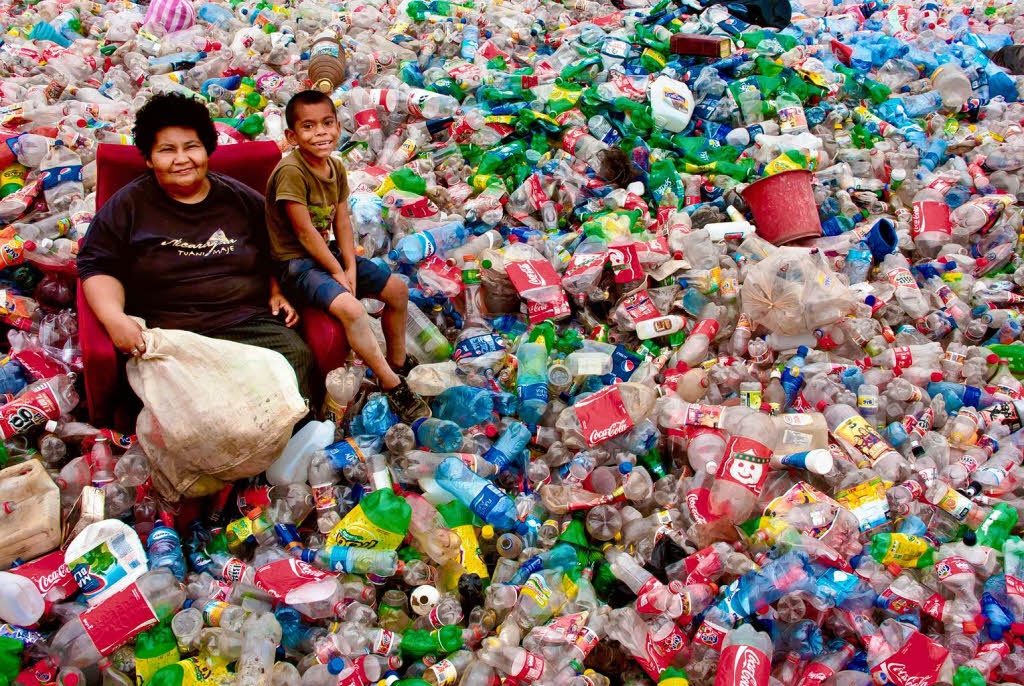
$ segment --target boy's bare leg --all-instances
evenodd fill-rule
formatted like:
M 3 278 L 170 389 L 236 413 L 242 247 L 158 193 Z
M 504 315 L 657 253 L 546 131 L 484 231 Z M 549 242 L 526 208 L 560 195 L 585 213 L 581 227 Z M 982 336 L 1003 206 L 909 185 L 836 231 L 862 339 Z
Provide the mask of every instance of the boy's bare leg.
M 381 315 L 381 322 L 387 345 L 387 360 L 395 367 L 402 367 L 406 359 L 406 324 L 409 294 L 408 288 L 402 280 L 395 276 L 391 276 L 379 296 L 385 306 Z
M 351 293 L 343 293 L 334 299 L 329 308 L 331 314 L 341 321 L 347 334 L 350 346 L 366 363 L 377 377 L 382 389 L 390 389 L 399 385 L 400 379 L 387 363 L 369 323 L 369 317 L 362 305 Z

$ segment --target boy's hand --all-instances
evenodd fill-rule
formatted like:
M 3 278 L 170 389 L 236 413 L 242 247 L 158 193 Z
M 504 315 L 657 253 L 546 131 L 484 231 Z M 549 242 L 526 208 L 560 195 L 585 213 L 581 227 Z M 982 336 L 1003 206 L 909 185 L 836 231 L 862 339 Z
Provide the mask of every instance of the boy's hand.
M 299 322 L 299 316 L 296 310 L 284 296 L 280 292 L 272 294 L 269 300 L 269 306 L 273 315 L 277 317 L 282 310 L 285 314 L 285 318 L 284 322 L 287 327 L 293 327 Z
M 354 297 L 356 296 L 357 276 L 357 269 L 355 265 L 353 265 L 345 269 L 345 274 L 350 284 L 350 291 Z
M 354 295 L 354 284 L 349 281 L 348 273 L 345 271 L 340 271 L 338 272 L 333 272 L 331 275 L 336 281 Z

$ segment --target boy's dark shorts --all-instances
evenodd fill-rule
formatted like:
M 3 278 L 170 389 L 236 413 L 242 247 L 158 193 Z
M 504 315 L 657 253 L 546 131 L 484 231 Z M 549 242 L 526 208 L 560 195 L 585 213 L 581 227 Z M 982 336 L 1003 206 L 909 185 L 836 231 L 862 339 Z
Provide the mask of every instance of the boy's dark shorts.
M 340 284 L 312 258 L 296 258 L 283 262 L 281 272 L 280 285 L 286 297 L 294 303 L 312 305 L 324 311 L 328 311 L 332 302 L 340 295 L 349 291 Z M 392 273 L 368 259 L 356 256 L 356 298 L 379 297 Z M 341 264 L 342 258 L 333 243 L 330 249 Z

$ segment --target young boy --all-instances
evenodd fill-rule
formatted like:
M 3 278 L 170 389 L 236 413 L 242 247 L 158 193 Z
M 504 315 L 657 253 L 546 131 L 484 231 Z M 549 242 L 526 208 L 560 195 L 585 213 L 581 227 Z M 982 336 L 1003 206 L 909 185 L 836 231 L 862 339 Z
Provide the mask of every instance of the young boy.
M 269 179 L 266 197 L 266 212 L 272 257 L 282 265 L 281 287 L 293 301 L 307 303 L 331 313 L 343 323 L 352 348 L 369 365 L 395 413 L 406 423 L 431 415 L 425 401 L 410 390 L 402 376 L 411 368 L 405 347 L 408 289 L 402 281 L 375 263 L 356 254 L 347 201 L 348 189 L 344 164 L 332 155 L 341 133 L 334 105 L 328 95 L 308 89 L 295 95 L 286 106 L 287 141 L 294 149 L 279 162 Z M 370 326 L 369 317 L 358 299 L 371 296 L 385 303 L 381 321 L 387 344 L 387 355 L 383 354 Z M 335 244 L 329 245 L 332 226 Z

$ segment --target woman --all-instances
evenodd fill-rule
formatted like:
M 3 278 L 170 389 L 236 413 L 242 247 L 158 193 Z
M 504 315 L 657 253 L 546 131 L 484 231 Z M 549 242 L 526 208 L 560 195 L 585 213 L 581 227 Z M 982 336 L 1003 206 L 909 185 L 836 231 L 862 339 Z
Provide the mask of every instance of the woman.
M 295 370 L 301 394 L 308 399 L 313 361 L 312 352 L 293 328 L 299 316 L 280 291 L 271 266 L 262 195 L 236 180 L 208 171 L 208 158 L 216 146 L 217 134 L 204 104 L 177 94 L 156 94 L 138 111 L 133 132 L 135 142 L 151 171 L 119 190 L 99 209 L 81 245 L 77 263 L 86 299 L 119 351 L 136 356 L 146 350 L 141 328 L 129 315 L 141 317 L 149 327 L 186 330 L 212 337 L 267 348 L 281 353 Z

